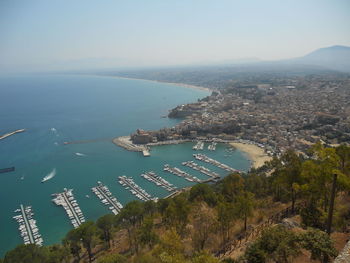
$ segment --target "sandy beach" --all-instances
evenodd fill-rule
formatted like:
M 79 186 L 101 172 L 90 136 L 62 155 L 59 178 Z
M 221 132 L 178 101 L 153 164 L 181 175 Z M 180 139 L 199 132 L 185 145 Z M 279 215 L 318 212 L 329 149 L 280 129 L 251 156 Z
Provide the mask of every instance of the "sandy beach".
M 265 162 L 268 161 L 272 160 L 272 157 L 268 156 L 265 152 L 264 149 L 257 146 L 253 144 L 242 143 L 238 142 L 230 142 L 230 146 L 231 145 L 241 151 L 246 153 L 249 158 L 252 162 L 252 167 L 254 168 L 258 168 L 264 165 Z
M 192 85 L 184 83 L 180 83 L 168 82 L 155 80 L 136 78 L 124 77 L 120 76 L 106 75 L 92 74 L 88 74 L 90 75 L 100 77 L 110 77 L 123 79 L 138 80 L 148 81 L 152 82 L 161 83 L 172 85 L 180 86 L 182 87 L 194 89 L 204 91 L 210 92 L 213 91 L 209 88 L 200 86 Z

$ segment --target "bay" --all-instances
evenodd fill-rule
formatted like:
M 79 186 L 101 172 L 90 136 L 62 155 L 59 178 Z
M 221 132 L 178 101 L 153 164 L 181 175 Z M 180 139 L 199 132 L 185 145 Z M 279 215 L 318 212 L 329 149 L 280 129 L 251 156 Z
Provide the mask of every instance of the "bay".
M 208 92 L 174 85 L 141 80 L 135 80 L 107 77 L 67 75 L 24 75 L 20 76 L 0 77 L 0 135 L 17 129 L 26 128 L 25 132 L 14 135 L 0 141 L 0 168 L 15 166 L 17 171 L 0 175 L 0 258 L 8 250 L 21 243 L 17 222 L 11 218 L 20 204 L 33 206 L 35 218 L 46 245 L 59 242 L 72 227 L 62 207 L 58 207 L 53 204 L 51 194 L 62 191 L 64 187 L 71 188 L 87 220 L 95 220 L 100 216 L 110 212 L 91 192 L 91 187 L 95 186 L 97 181 L 103 182 L 123 205 L 136 198 L 118 184 L 117 177 L 121 175 L 132 176 L 139 185 L 154 196 L 163 197 L 168 194 L 164 189 L 157 187 L 139 176 L 142 172 L 152 170 L 180 188 L 192 184 L 182 179 L 163 172 L 163 165 L 167 163 L 180 168 L 204 179 L 203 175 L 181 166 L 181 162 L 193 159 L 192 143 L 152 147 L 151 157 L 145 158 L 139 153 L 129 152 L 111 143 L 113 137 L 127 135 L 139 128 L 149 130 L 175 126 L 178 120 L 162 118 L 172 108 L 180 104 L 192 102 L 209 94 Z M 209 156 L 238 169 L 248 171 L 250 163 L 244 154 L 238 151 L 229 151 L 227 145 L 218 145 L 216 152 L 203 151 Z M 95 140 L 89 143 L 63 145 L 64 141 Z M 42 184 L 41 179 L 55 169 L 56 175 L 50 180 Z M 225 177 L 226 172 L 210 165 L 203 165 Z

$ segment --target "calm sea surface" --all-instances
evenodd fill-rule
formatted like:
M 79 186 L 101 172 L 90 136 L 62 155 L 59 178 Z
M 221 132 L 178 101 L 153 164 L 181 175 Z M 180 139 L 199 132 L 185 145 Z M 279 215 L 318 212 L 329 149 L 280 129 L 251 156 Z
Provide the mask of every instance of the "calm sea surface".
M 8 250 L 21 243 L 17 222 L 11 218 L 20 204 L 32 205 L 37 223 L 46 245 L 59 242 L 72 227 L 62 207 L 58 207 L 53 204 L 51 194 L 62 191 L 64 187 L 71 188 L 87 220 L 95 220 L 100 216 L 109 212 L 108 208 L 100 203 L 91 190 L 98 180 L 107 185 L 111 191 L 123 205 L 136 198 L 116 181 L 119 175 L 132 176 L 139 185 L 154 196 L 163 197 L 169 193 L 138 176 L 143 172 L 153 170 L 178 187 L 182 187 L 192 185 L 184 179 L 162 172 L 163 165 L 167 163 L 176 166 L 202 179 L 207 177 L 182 166 L 181 162 L 193 159 L 192 143 L 153 147 L 151 153 L 151 157 L 145 158 L 140 153 L 130 152 L 116 146 L 110 141 L 114 137 L 130 134 L 138 128 L 146 129 L 155 129 L 174 126 L 178 121 L 162 117 L 173 107 L 179 104 L 191 102 L 206 96 L 208 92 L 148 81 L 86 76 L 44 75 L 0 77 L 0 134 L 23 128 L 28 130 L 22 133 L 0 140 L 0 168 L 15 166 L 17 171 L 0 175 L 0 258 Z M 201 151 L 209 156 L 238 169 L 245 170 L 249 169 L 250 162 L 243 153 L 236 151 L 229 151 L 226 145 L 218 145 L 216 152 Z M 63 145 L 64 141 L 91 140 L 99 140 L 91 143 Z M 55 169 L 57 175 L 42 185 L 40 180 Z M 223 176 L 228 175 L 225 171 L 210 165 L 203 165 Z

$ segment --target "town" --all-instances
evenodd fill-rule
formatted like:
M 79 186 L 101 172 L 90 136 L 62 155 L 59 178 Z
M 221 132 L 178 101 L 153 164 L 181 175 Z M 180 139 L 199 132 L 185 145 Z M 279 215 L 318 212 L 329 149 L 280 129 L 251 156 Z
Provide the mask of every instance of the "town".
M 130 136 L 134 144 L 144 144 L 170 140 L 197 139 L 209 140 L 215 138 L 225 140 L 242 140 L 252 142 L 264 147 L 267 153 L 279 155 L 289 148 L 293 148 L 302 153 L 312 144 L 319 141 L 332 145 L 350 142 L 350 76 L 346 75 L 319 74 L 315 75 L 282 78 L 274 77 L 268 78 L 263 82 L 256 84 L 245 82 L 233 83 L 228 82 L 225 88 L 213 89 L 212 94 L 194 103 L 178 106 L 169 112 L 169 118 L 179 118 L 183 120 L 174 127 L 165 128 L 155 131 L 147 131 L 139 130 Z

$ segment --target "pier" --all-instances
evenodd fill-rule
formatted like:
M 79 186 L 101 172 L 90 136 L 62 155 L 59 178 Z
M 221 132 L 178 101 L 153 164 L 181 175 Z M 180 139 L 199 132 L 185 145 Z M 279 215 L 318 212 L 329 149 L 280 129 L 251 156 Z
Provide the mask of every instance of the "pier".
M 170 183 L 161 177 L 159 176 L 154 172 L 150 171 L 151 172 L 148 172 L 141 174 L 141 178 L 142 177 L 151 182 L 161 187 L 170 192 L 175 191 L 177 187 L 174 186 Z
M 117 201 L 117 199 L 112 195 L 107 186 L 103 185 L 99 180 L 97 186 L 92 188 L 92 190 L 95 194 L 101 201 L 104 205 L 109 205 L 109 209 L 111 210 L 113 214 L 117 215 L 123 207 L 121 203 Z
M 149 157 L 150 155 L 151 157 L 150 152 L 148 149 L 144 149 L 142 152 L 144 157 Z
M 20 133 L 25 131 L 25 129 L 20 129 L 15 131 L 14 131 L 0 136 L 0 140 L 4 139 L 15 134 Z
M 55 198 L 51 200 L 57 205 L 59 206 L 63 206 L 74 228 L 76 228 L 80 225 L 85 222 L 85 219 L 79 206 L 72 193 L 73 189 L 66 190 L 68 189 L 64 188 L 64 192 L 60 193 L 56 193 L 52 195 L 56 197 Z
M 193 176 L 189 174 L 188 173 L 183 171 L 176 167 L 171 167 L 167 164 L 166 163 L 163 170 L 175 175 L 183 178 L 187 180 L 187 181 L 194 182 L 199 182 L 197 183 L 203 182 L 195 176 Z
M 213 179 L 219 179 L 220 177 L 220 175 L 216 173 L 211 171 L 207 168 L 203 166 L 201 166 L 197 164 L 192 161 L 186 161 L 188 162 L 183 162 L 182 165 L 189 167 L 202 173 L 212 178 Z
M 208 150 L 213 151 L 217 150 L 216 149 L 217 142 L 216 144 L 216 142 L 212 142 L 212 143 L 208 145 Z
M 20 208 L 20 209 L 15 210 L 16 213 L 19 212 L 21 213 L 13 217 L 18 223 L 19 224 L 19 228 L 18 228 L 21 234 L 22 239 L 23 237 L 24 244 L 35 244 L 41 246 L 42 246 L 43 242 L 43 240 L 40 234 L 39 235 L 39 230 L 37 226 L 36 225 L 36 220 L 32 219 L 34 214 L 32 210 L 31 206 L 24 207 L 21 203 Z
M 134 195 L 138 198 L 143 201 L 147 201 L 152 200 L 156 201 L 158 200 L 157 196 L 156 198 L 152 198 L 150 194 L 149 194 L 143 189 L 135 183 L 131 177 L 121 176 L 119 176 L 119 181 L 117 181 Z
M 198 141 L 195 146 L 194 145 L 192 149 L 195 150 L 203 150 L 204 148 L 204 142 L 200 141 Z
M 220 162 L 213 159 L 203 154 L 193 154 L 194 158 L 201 161 L 208 163 L 225 170 L 229 172 L 235 173 L 239 173 L 242 171 L 240 171 Z

